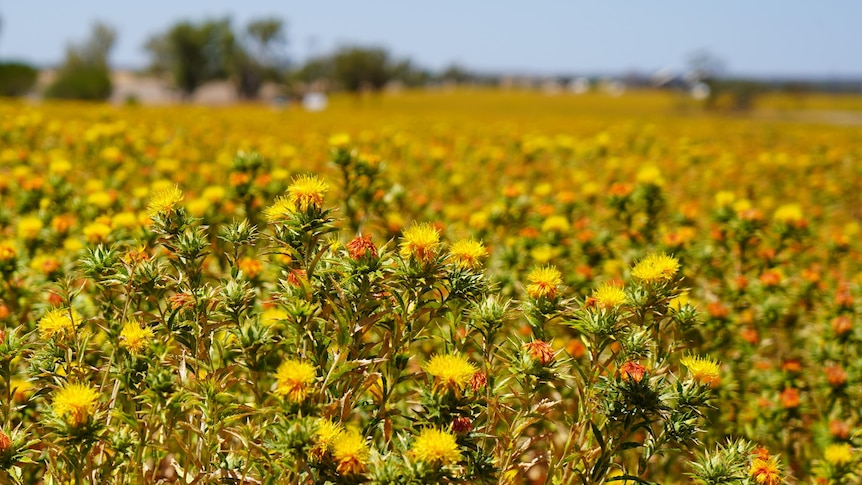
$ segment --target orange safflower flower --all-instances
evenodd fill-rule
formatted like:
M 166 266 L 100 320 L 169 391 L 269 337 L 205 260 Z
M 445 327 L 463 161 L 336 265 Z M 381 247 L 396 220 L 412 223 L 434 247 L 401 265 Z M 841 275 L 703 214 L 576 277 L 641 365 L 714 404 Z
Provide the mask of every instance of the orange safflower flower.
M 637 362 L 632 361 L 628 361 L 619 368 L 621 378 L 625 381 L 633 381 L 639 383 L 643 378 L 647 370 L 644 366 Z

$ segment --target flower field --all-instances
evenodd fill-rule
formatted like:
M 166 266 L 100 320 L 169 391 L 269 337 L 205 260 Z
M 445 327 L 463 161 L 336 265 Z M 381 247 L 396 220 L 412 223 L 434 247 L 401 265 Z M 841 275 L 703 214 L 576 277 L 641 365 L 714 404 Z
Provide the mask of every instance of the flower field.
M 862 381 L 860 309 L 862 209 L 862 131 L 859 127 L 703 114 L 669 94 L 645 93 L 549 97 L 525 92 L 455 91 L 391 95 L 361 101 L 337 98 L 323 114 L 255 107 L 150 107 L 0 102 L 0 483 L 382 483 L 727 484 L 862 483 Z

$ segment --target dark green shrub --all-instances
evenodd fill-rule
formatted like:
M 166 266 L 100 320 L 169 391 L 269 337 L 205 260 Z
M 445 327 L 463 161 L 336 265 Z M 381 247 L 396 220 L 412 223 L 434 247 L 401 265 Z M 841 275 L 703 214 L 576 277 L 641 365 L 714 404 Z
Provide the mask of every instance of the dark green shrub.
M 35 84 L 38 74 L 38 70 L 33 67 L 26 64 L 15 62 L 0 63 L 0 96 L 21 96 L 29 92 Z
M 90 66 L 74 66 L 60 71 L 56 80 L 47 90 L 46 97 L 51 98 L 91 100 L 104 100 L 110 96 L 112 88 L 109 72 L 106 68 Z

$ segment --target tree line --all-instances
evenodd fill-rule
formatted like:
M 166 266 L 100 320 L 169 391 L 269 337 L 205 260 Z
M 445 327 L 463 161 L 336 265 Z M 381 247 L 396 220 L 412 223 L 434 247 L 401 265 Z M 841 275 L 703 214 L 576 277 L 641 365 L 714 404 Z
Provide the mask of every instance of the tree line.
M 148 73 L 170 78 L 183 99 L 189 99 L 198 87 L 210 81 L 221 80 L 231 81 L 240 99 L 256 99 L 264 83 L 271 82 L 284 87 L 287 92 L 300 92 L 311 86 L 324 86 L 329 90 L 341 90 L 356 93 L 363 91 L 378 91 L 395 80 L 408 88 L 442 81 L 463 82 L 479 78 L 459 66 L 452 66 L 437 74 L 420 67 L 408 59 L 396 59 L 384 48 L 373 46 L 345 46 L 325 55 L 316 56 L 301 64 L 291 63 L 287 53 L 288 40 L 286 23 L 277 17 L 267 17 L 253 20 L 241 27 L 236 27 L 230 17 L 197 21 L 182 20 L 151 36 L 144 46 L 149 58 Z M 95 100 L 107 99 L 112 92 L 109 57 L 117 39 L 117 31 L 108 24 L 97 22 L 92 26 L 88 39 L 67 46 L 63 63 L 57 68 L 56 77 L 44 93 L 46 97 Z M 17 96 L 31 91 L 36 81 L 37 69 L 22 63 L 0 63 L 0 95 Z

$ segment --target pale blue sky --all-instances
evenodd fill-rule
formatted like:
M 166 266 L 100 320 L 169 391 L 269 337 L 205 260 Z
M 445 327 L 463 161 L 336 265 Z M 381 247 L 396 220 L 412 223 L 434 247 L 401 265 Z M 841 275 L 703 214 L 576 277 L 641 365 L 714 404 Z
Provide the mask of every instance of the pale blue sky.
M 862 0 L 731 0 L 715 1 L 679 0 L 566 0 L 437 0 L 432 2 L 361 0 L 344 1 L 208 0 L 157 0 L 130 2 L 119 0 L 0 0 L 0 59 L 17 58 L 47 66 L 61 60 L 66 42 L 84 39 L 93 20 L 100 19 L 116 27 L 120 35 L 111 60 L 116 66 L 141 67 L 148 61 L 142 46 L 149 36 L 179 19 L 199 20 L 231 14 L 237 26 L 262 15 L 277 15 L 288 21 L 289 52 L 294 60 L 301 60 L 313 52 L 327 52 L 342 44 L 357 43 L 386 46 L 395 56 L 409 56 L 420 64 L 436 70 L 454 62 L 485 72 L 543 74 L 648 72 L 665 67 L 682 68 L 691 52 L 704 48 L 725 61 L 730 73 L 766 76 L 806 76 L 829 77 L 862 76 Z

